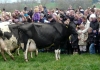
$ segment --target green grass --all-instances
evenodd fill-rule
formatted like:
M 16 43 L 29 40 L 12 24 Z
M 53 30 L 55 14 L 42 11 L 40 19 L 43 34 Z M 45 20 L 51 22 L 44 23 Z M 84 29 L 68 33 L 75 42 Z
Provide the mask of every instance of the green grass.
M 45 6 L 50 9 L 58 7 L 57 6 L 57 4 L 55 3 L 47 3 Z
M 7 55 L 6 55 L 8 60 L 6 62 L 4 61 L 3 60 L 0 54 L 0 70 L 100 70 L 100 55 L 94 54 L 96 55 L 91 55 L 87 53 L 88 54 L 77 55 L 79 54 L 73 55 L 61 54 L 61 59 L 57 61 L 55 60 L 54 53 L 39 53 L 39 54 L 38 56 L 33 58 L 29 58 L 29 62 L 25 62 L 24 59 L 22 52 L 20 56 L 18 56 L 14 54 L 15 55 L 15 59 L 14 61 L 10 59 L 11 58 Z
M 57 7 L 57 3 L 53 3 L 52 2 L 43 4 L 42 5 L 45 6 L 50 9 L 55 8 Z M 33 4 L 28 4 L 26 5 L 30 7 L 41 5 L 38 3 L 35 3 Z M 27 6 L 24 4 L 22 4 L 22 8 L 23 7 Z

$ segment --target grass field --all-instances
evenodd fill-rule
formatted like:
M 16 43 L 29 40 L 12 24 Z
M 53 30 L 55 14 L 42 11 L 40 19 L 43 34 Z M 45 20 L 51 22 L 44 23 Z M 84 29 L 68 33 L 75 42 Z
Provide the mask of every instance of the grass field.
M 87 54 L 78 55 L 78 54 L 73 55 L 61 54 L 61 59 L 57 61 L 55 60 L 54 53 L 39 53 L 39 54 L 38 56 L 31 59 L 30 57 L 29 59 L 30 61 L 29 62 L 25 62 L 23 56 L 23 54 L 22 54 L 19 56 L 17 56 L 16 54 L 15 59 L 14 61 L 10 59 L 11 58 L 7 56 L 9 55 L 6 55 L 8 59 L 8 61 L 4 62 L 0 54 L 0 70 L 100 70 L 100 55 L 94 54 L 96 55 L 91 55 L 87 53 Z

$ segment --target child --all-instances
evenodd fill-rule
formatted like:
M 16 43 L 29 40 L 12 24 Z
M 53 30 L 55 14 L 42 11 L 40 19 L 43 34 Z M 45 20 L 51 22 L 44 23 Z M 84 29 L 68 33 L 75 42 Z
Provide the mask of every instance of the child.
M 39 23 L 40 19 L 40 17 L 39 8 L 37 7 L 35 7 L 33 16 L 32 20 L 36 23 Z
M 93 34 L 93 29 L 90 27 L 88 30 L 88 40 L 90 45 L 89 50 L 90 54 L 94 54 L 95 52 L 95 47 L 97 40 L 96 34 L 94 32 Z
M 79 27 L 81 29 L 78 30 L 78 36 L 79 42 L 78 43 L 81 54 L 82 53 L 86 52 L 86 48 L 87 42 L 86 43 L 88 36 L 88 32 L 84 33 L 79 33 L 81 31 L 85 29 L 85 27 L 82 23 Z

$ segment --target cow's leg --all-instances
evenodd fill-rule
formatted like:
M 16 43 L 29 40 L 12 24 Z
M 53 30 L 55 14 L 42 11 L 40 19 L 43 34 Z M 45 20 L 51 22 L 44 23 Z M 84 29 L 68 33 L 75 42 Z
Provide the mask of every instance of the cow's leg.
M 10 50 L 5 47 L 6 48 L 1 49 L 1 53 L 3 56 L 4 57 L 5 57 L 4 54 L 3 50 L 4 51 L 14 60 L 14 56 L 11 54 Z
M 24 51 L 24 45 L 25 47 L 24 43 L 21 43 L 21 47 L 19 48 L 22 48 Z
M 36 57 L 38 54 L 38 49 L 36 49 L 35 54 Z
M 58 59 L 60 59 L 60 55 L 61 51 L 62 50 L 58 49 Z
M 36 57 L 38 54 L 38 49 L 36 49 Z
M 4 54 L 4 50 L 2 49 L 1 48 L 1 53 L 4 60 L 5 62 L 7 60 Z
M 35 56 L 39 55 L 38 54 L 38 49 L 36 49 L 35 52 Z M 33 58 L 32 52 L 30 52 L 31 58 Z
M 55 57 L 57 61 L 58 59 L 58 50 L 59 49 L 55 50 Z
M 61 50 L 57 49 L 56 51 L 55 49 L 55 56 L 56 60 L 60 59 L 60 54 Z
M 31 58 L 33 58 L 32 52 L 30 52 Z
M 27 52 L 28 54 L 29 42 L 31 41 L 28 40 L 27 44 L 24 43 L 26 47 L 26 49 L 24 53 L 26 63 L 27 61 L 28 63 Z
M 19 57 L 20 53 L 19 52 L 20 48 L 18 48 L 17 50 L 17 54 Z
M 5 48 L 4 47 L 4 51 L 14 60 L 14 57 L 11 53 L 9 49 Z
M 28 60 L 27 56 L 28 50 L 27 49 L 28 49 L 27 47 L 25 52 L 24 51 L 25 61 L 28 62 Z
M 14 59 L 14 57 L 11 53 L 10 51 L 5 44 L 5 43 L 1 37 L 0 39 L 1 51 L 3 50 L 4 51 L 13 59 Z M 2 52 L 2 54 L 3 54 L 3 53 Z
M 56 39 L 54 44 L 56 45 L 54 45 L 55 49 L 55 54 L 56 60 L 60 59 L 60 49 L 59 51 L 60 45 L 60 41 L 59 40 L 61 39 L 57 39 L 57 41 Z

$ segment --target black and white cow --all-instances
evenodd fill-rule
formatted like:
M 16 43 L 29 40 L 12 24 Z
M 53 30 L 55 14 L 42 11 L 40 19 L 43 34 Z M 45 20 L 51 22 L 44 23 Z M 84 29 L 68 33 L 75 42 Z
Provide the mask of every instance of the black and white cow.
M 27 49 L 27 53 L 28 51 L 31 52 L 31 58 L 33 58 L 32 53 L 34 50 L 35 52 L 36 57 L 38 54 L 38 50 L 34 41 L 35 40 L 30 39 L 29 38 L 27 42 L 25 42 L 23 41 L 27 39 L 24 33 L 19 32 L 19 30 L 18 30 L 20 26 L 27 25 L 25 24 L 18 24 L 20 25 L 16 24 L 12 24 L 14 25 L 9 25 L 9 27 L 11 31 L 17 39 L 18 42 L 16 43 L 21 46 L 22 49 L 24 49 L 24 45 L 28 44 L 26 45 L 28 46 Z M 24 52 L 25 58 L 27 57 Z
M 14 56 L 11 54 L 11 51 L 15 51 L 17 48 L 19 48 L 19 44 L 21 44 L 22 45 L 22 42 L 21 39 L 19 39 L 18 28 L 20 25 L 23 25 L 23 24 L 18 25 L 18 24 L 11 24 L 9 22 L 3 22 L 0 24 L 0 50 L 1 50 L 1 53 L 5 61 L 6 60 L 6 57 L 4 56 L 4 51 L 6 51 L 10 55 L 12 59 L 14 59 Z M 29 45 L 29 50 L 27 50 L 32 52 L 33 50 L 36 50 L 36 45 L 35 45 L 35 42 L 29 39 L 28 41 L 30 42 L 30 45 Z M 33 50 L 30 50 L 31 46 L 32 46 Z M 19 43 L 19 41 L 21 42 Z M 31 56 L 32 57 L 32 55 Z M 32 45 L 33 45 L 33 46 Z
M 14 49 L 13 48 L 11 43 L 13 43 L 11 41 L 15 41 L 16 43 L 16 40 L 12 34 L 10 34 L 10 31 L 8 25 L 10 25 L 10 23 L 8 22 L 4 22 L 0 23 L 0 47 L 1 53 L 5 61 L 6 59 L 6 57 L 4 55 L 4 51 L 5 51 L 10 55 L 13 60 L 14 58 L 14 57 L 10 52 L 10 50 Z M 7 40 L 9 39 L 10 41 Z M 9 43 L 8 44 L 8 42 L 9 42 Z
M 77 33 L 75 29 L 70 25 L 66 25 L 58 23 L 47 24 L 37 23 L 33 23 L 31 24 L 32 23 L 24 25 L 23 25 L 19 27 L 20 32 L 24 35 L 20 38 L 24 37 L 23 38 L 24 44 L 24 50 L 25 54 L 26 58 L 25 56 L 26 61 L 28 61 L 27 58 L 27 54 L 28 42 L 27 44 L 28 40 L 29 39 L 33 39 L 35 42 L 38 49 L 44 48 L 48 46 L 49 46 L 54 43 L 55 47 L 55 54 L 56 60 L 60 59 L 60 46 L 61 42 L 66 42 L 69 38 L 70 35 L 73 34 L 77 37 Z

